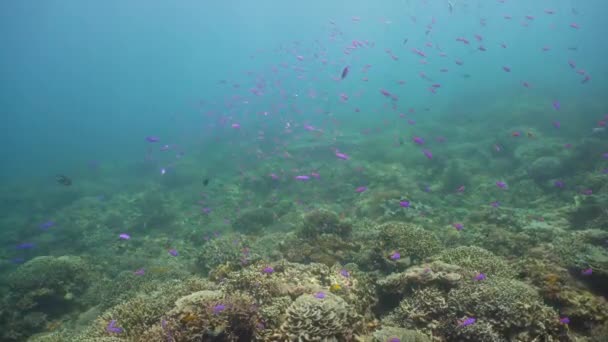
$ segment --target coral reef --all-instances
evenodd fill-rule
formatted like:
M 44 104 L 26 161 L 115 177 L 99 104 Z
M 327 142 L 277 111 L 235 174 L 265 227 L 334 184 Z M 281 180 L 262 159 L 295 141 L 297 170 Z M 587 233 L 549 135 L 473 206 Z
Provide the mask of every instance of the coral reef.
M 408 257 L 412 263 L 420 263 L 440 250 L 440 244 L 437 238 L 433 233 L 418 226 L 410 223 L 392 221 L 382 224 L 378 227 L 379 233 L 378 237 L 382 251 L 387 259 L 393 251 L 398 251 L 402 258 Z
M 452 265 L 439 261 L 434 262 L 417 266 L 412 266 L 405 271 L 400 273 L 393 273 L 377 282 L 378 286 L 386 292 L 391 293 L 406 294 L 412 287 L 433 285 L 445 288 L 450 288 L 455 286 L 463 279 L 461 267 Z
M 474 246 L 462 246 L 455 248 L 447 249 L 440 253 L 437 258 L 442 261 L 450 264 L 457 265 L 470 272 L 480 272 L 485 274 L 489 277 L 494 277 L 492 276 L 511 278 L 515 276 L 515 271 L 505 260 L 482 248 Z
M 361 330 L 360 321 L 358 317 L 344 300 L 338 296 L 328 293 L 323 293 L 323 295 L 316 295 L 304 294 L 297 298 L 287 309 L 286 314 L 286 318 L 280 329 L 280 333 L 292 341 L 348 341 L 353 340 L 353 336 L 359 328 Z
M 258 233 L 267 227 L 271 225 L 274 221 L 274 214 L 271 209 L 263 208 L 256 208 L 242 211 L 234 221 L 232 225 L 235 231 L 245 234 L 254 234 Z
M 374 331 L 372 335 L 373 337 L 372 342 L 390 342 L 396 339 L 401 342 L 431 342 L 431 338 L 419 331 L 396 327 L 388 326 L 383 326 L 380 330 Z
M 317 209 L 308 213 L 304 216 L 302 224 L 298 231 L 298 236 L 307 239 L 313 239 L 325 234 L 332 234 L 344 238 L 349 238 L 352 228 L 351 223 L 341 220 L 336 213 L 325 209 Z

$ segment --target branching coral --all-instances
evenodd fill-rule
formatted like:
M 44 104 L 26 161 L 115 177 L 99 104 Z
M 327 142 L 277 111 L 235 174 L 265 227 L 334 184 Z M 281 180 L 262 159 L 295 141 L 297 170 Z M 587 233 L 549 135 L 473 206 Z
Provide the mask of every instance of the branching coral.
M 490 277 L 496 276 L 510 278 L 514 277 L 516 272 L 505 260 L 482 248 L 474 246 L 462 246 L 456 248 L 448 249 L 442 252 L 438 257 L 439 260 L 462 267 L 464 270 L 472 272 L 481 272 Z
M 398 251 L 402 257 L 408 257 L 414 261 L 420 262 L 426 258 L 431 256 L 440 250 L 440 243 L 433 233 L 413 224 L 393 221 L 385 223 L 379 226 L 379 239 L 381 243 L 382 249 L 387 255 L 393 251 Z

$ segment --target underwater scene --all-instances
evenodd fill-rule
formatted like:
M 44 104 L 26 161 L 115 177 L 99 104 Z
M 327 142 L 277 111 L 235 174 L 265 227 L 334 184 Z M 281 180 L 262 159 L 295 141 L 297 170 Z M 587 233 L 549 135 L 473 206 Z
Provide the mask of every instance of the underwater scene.
M 59 342 L 183 341 L 470 342 L 545 341 L 608 342 L 608 47 L 606 43 L 608 2 L 601 0 L 440 0 L 274 1 L 270 0 L 180 1 L 7 0 L 0 3 L 0 109 L 0 341 Z

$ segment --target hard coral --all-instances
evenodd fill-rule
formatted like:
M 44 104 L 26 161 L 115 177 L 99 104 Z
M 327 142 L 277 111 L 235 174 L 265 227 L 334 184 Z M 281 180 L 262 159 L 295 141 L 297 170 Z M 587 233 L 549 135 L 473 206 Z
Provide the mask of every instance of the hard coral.
M 384 223 L 378 227 L 379 233 L 379 238 L 383 252 L 387 254 L 393 251 L 398 251 L 402 258 L 407 256 L 414 262 L 420 262 L 438 252 L 441 246 L 438 239 L 433 233 L 413 224 L 402 222 L 393 221 Z
M 462 246 L 456 248 L 448 249 L 442 252 L 437 259 L 455 265 L 461 266 L 464 270 L 472 272 L 481 272 L 490 277 L 494 276 L 499 277 L 511 278 L 515 276 L 515 270 L 502 258 L 482 248 L 474 246 Z
M 359 320 L 357 316 L 343 299 L 330 293 L 326 293 L 323 298 L 316 296 L 305 294 L 297 298 L 287 310 L 285 322 L 281 325 L 281 333 L 293 341 L 351 341 L 355 332 L 359 328 L 358 324 Z
M 57 308 L 71 308 L 70 304 L 78 300 L 80 295 L 87 289 L 93 279 L 90 271 L 90 267 L 82 258 L 74 256 L 63 256 L 59 257 L 41 256 L 33 259 L 22 265 L 13 273 L 9 276 L 8 283 L 11 289 L 11 296 L 16 310 L 29 310 L 35 308 L 39 311 L 46 312 L 58 315 L 63 312 L 57 312 Z
M 274 221 L 274 215 L 271 209 L 264 208 L 257 208 L 244 211 L 236 218 L 232 225 L 236 232 L 237 231 L 246 234 L 254 234 L 258 233 L 263 229 L 271 225 Z
M 386 342 L 396 338 L 401 342 L 431 342 L 431 338 L 419 331 L 396 327 L 388 326 L 383 326 L 382 329 L 376 331 L 372 333 L 373 338 L 372 342 Z
M 399 306 L 388 315 L 385 319 L 386 323 L 408 328 L 414 328 L 430 331 L 444 318 L 448 311 L 448 305 L 445 293 L 434 287 L 426 287 L 428 288 L 417 289 L 413 291 L 412 295 L 405 298 L 400 302 Z
M 337 214 L 331 211 L 323 209 L 317 209 L 305 214 L 303 222 L 298 232 L 298 236 L 304 238 L 313 239 L 325 234 L 332 234 L 344 238 L 349 237 L 352 229 L 351 223 L 345 221 L 341 221 Z
M 394 273 L 378 281 L 378 285 L 386 292 L 403 294 L 409 291 L 412 287 L 416 287 L 422 285 L 436 285 L 442 287 L 449 288 L 457 285 L 462 278 L 461 274 L 462 270 L 459 266 L 452 265 L 439 261 L 434 262 L 411 267 L 404 272 L 398 273 Z
M 471 281 L 450 291 L 448 295 L 448 303 L 452 316 L 459 317 L 473 315 L 479 319 L 491 324 L 494 330 L 506 338 L 513 340 L 531 341 L 537 338 L 555 338 L 562 335 L 563 331 L 558 322 L 558 313 L 553 309 L 543 304 L 542 299 L 535 289 L 517 280 L 502 278 L 490 278 L 481 282 Z

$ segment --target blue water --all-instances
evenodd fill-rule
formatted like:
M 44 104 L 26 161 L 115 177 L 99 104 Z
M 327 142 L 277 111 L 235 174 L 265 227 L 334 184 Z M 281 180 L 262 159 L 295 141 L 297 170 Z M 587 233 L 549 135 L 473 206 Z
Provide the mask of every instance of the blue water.
M 2 257 L 4 276 L 35 256 L 72 254 L 94 258 L 114 244 L 118 233 L 148 227 L 146 219 L 127 220 L 128 212 L 118 210 L 121 221 L 113 226 L 106 222 L 95 228 L 107 235 L 93 248 L 69 213 L 93 198 L 99 201 L 99 213 L 123 206 L 116 198 L 171 198 L 173 214 L 201 219 L 206 235 L 216 229 L 230 232 L 229 223 L 245 209 L 280 200 L 298 203 L 304 212 L 323 206 L 357 219 L 380 219 L 363 215 L 354 188 L 361 186 L 386 190 L 403 190 L 400 200 L 420 198 L 439 207 L 437 223 L 462 218 L 459 210 L 504 200 L 507 206 L 539 211 L 559 208 L 588 190 L 605 206 L 606 181 L 595 179 L 607 168 L 608 134 L 602 130 L 608 123 L 608 47 L 605 43 L 607 1 L 454 0 L 348 1 L 127 1 L 25 0 L 0 2 L 0 173 Z M 565 195 L 538 181 L 538 192 L 530 191 L 527 169 L 541 156 L 555 156 L 568 163 L 545 181 L 566 180 Z M 171 217 L 149 234 L 187 244 L 190 234 Z M 453 184 L 440 176 L 450 165 L 468 165 L 469 178 Z M 512 197 L 500 198 L 482 186 L 501 180 L 509 182 Z M 447 184 L 482 190 L 475 198 L 461 202 Z M 303 190 L 294 178 L 299 175 L 312 176 L 312 186 Z M 118 261 L 109 274 L 136 267 L 136 263 Z M 56 175 L 67 175 L 74 183 L 68 187 L 57 184 Z M 531 145 L 529 155 L 514 157 L 522 143 Z M 544 208 L 527 207 L 527 202 L 546 198 Z M 336 153 L 346 153 L 350 159 L 339 165 Z M 418 147 L 411 139 L 423 136 L 425 144 Z M 349 75 L 339 79 L 346 66 Z M 421 151 L 433 153 L 431 161 Z M 201 214 L 204 206 L 214 211 Z M 161 141 L 146 141 L 152 135 Z

